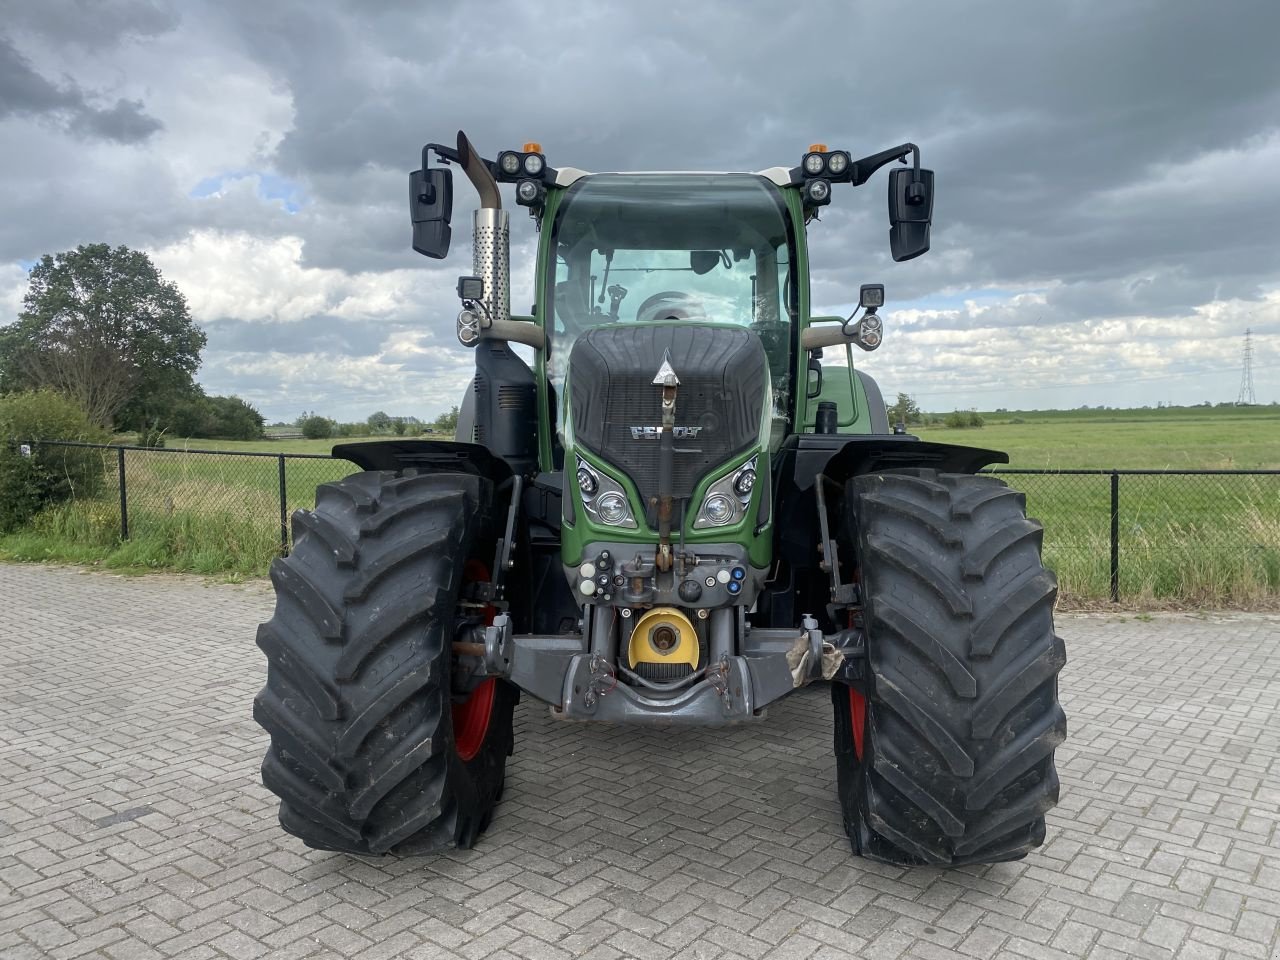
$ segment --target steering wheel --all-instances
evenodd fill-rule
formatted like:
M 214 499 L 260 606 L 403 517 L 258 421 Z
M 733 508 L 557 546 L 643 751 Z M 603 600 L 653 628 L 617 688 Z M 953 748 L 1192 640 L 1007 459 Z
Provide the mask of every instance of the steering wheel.
M 706 320 L 706 312 L 701 299 L 691 294 L 679 291 L 663 291 L 646 298 L 638 307 L 636 317 L 638 322 L 669 320 Z

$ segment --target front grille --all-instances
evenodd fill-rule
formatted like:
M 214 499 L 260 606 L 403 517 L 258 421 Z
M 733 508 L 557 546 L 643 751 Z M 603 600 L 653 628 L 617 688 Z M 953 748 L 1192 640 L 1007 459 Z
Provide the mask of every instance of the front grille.
M 575 439 L 630 476 L 648 506 L 658 495 L 659 441 L 651 434 L 637 436 L 633 429 L 661 425 L 661 388 L 651 382 L 667 354 L 680 381 L 676 397 L 676 427 L 697 427 L 696 436 L 677 437 L 674 444 L 673 497 L 687 500 L 700 480 L 713 468 L 756 443 L 768 382 L 765 356 L 758 337 L 743 328 L 647 325 L 598 327 L 577 340 L 571 355 L 569 381 Z
M 732 456 L 741 439 L 724 429 L 723 409 L 734 400 L 717 376 L 682 376 L 676 402 L 676 424 L 682 427 L 697 426 L 697 437 L 676 439 L 674 446 L 673 495 L 678 498 L 689 497 L 700 479 L 712 468 Z M 653 373 L 615 376 L 610 386 L 610 397 L 603 426 L 603 444 L 598 453 L 627 473 L 646 498 L 657 495 L 659 440 L 651 438 L 635 439 L 631 427 L 658 426 L 661 422 L 660 390 L 651 383 Z

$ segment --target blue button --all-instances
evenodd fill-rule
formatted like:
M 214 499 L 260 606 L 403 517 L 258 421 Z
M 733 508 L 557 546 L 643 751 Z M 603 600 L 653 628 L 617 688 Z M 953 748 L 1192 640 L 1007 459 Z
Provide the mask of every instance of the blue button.
M 731 575 L 734 580 L 739 581 L 743 580 L 745 577 L 745 570 L 740 567 L 736 567 L 731 570 Z
M 727 589 L 730 594 L 738 594 L 741 590 L 741 583 L 737 581 L 732 581 L 727 584 Z

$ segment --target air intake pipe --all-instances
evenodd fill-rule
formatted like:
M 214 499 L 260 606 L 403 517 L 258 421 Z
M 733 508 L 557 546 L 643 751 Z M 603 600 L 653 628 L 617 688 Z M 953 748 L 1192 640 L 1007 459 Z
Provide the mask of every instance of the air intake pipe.
M 479 195 L 481 206 L 474 214 L 473 253 L 473 273 L 484 281 L 484 298 L 482 302 L 489 326 L 509 321 L 510 315 L 509 213 L 501 208 L 501 197 L 494 177 L 463 131 L 459 131 L 457 137 L 457 152 L 463 169 Z

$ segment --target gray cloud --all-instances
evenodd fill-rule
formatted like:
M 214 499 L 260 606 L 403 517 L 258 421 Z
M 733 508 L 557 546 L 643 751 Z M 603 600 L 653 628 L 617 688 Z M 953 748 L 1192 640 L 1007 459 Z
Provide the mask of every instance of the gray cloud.
M 48 38 L 57 44 L 71 44 L 94 50 L 112 47 L 127 39 L 153 37 L 173 30 L 180 21 L 172 4 L 147 0 L 42 0 L 34 2 L 17 1 L 0 5 L 9 28 Z
M 163 127 L 161 122 L 145 113 L 143 102 L 136 100 L 118 99 L 113 107 L 105 109 L 97 109 L 84 106 L 73 112 L 70 127 L 72 131 L 82 136 L 95 137 L 126 144 L 144 141 Z
M 298 267 L 328 278 L 310 320 L 311 350 L 334 361 L 320 392 L 349 405 L 381 388 L 407 398 L 454 374 L 455 357 L 442 354 L 457 307 L 446 279 L 466 270 L 469 196 L 460 182 L 453 256 L 439 265 L 409 252 L 404 179 L 425 140 L 449 140 L 461 126 L 489 156 L 528 139 L 541 140 L 552 164 L 590 169 L 755 169 L 796 163 L 806 144 L 818 140 L 862 154 L 912 139 L 938 174 L 933 251 L 920 260 L 895 265 L 888 257 L 883 173 L 861 190 L 842 189 L 810 233 L 815 305 L 829 310 L 850 304 L 860 282 L 882 281 L 898 309 L 933 305 L 869 362 L 932 383 L 976 384 L 1007 367 L 1010 349 L 1034 361 L 1068 328 L 1145 316 L 1180 331 L 1204 304 L 1232 302 L 1224 316 L 1269 329 L 1280 263 L 1280 59 L 1273 54 L 1280 10 L 1271 0 L 1238 0 L 1227 9 L 1188 0 L 1027 5 L 1008 0 L 968 3 L 813 0 L 790 13 L 765 0 L 582 4 L 558 10 L 507 0 L 486 5 L 228 0 L 170 5 L 131 0 L 84 5 L 64 1 L 16 5 L 0 53 L 0 138 L 22 148 L 0 154 L 0 260 L 21 261 L 97 238 L 162 249 L 195 234 L 302 244 Z M 264 323 L 248 302 L 241 317 L 210 316 L 209 378 L 251 386 L 263 403 L 283 368 L 245 358 L 304 356 L 292 325 Z M 368 279 L 420 270 L 423 286 L 408 300 L 380 306 Z M 238 127 L 259 89 L 289 99 L 291 118 Z M 952 348 L 919 339 L 977 327 L 1006 332 L 988 343 Z M 297 185 L 297 209 L 287 209 L 245 171 L 282 177 Z M 1171 342 L 1152 325 L 1128 327 L 1136 357 Z M 360 315 L 335 309 L 347 295 L 334 270 L 360 289 Z M 419 350 L 381 356 L 382 345 L 432 333 Z M 229 176 L 215 196 L 194 196 L 197 183 Z M 276 381 L 291 410 L 301 383 Z M 1092 361 L 1126 370 L 1116 348 Z M 532 240 L 531 226 L 513 216 L 515 240 Z M 68 191 L 90 171 L 96 190 Z M 954 306 L 975 297 L 980 310 Z
M 17 116 L 32 116 L 52 119 L 77 136 L 102 139 L 124 144 L 143 142 L 163 127 L 161 122 L 145 113 L 143 104 L 136 100 L 118 99 L 111 107 L 99 107 L 92 104 L 89 96 L 72 80 L 58 86 L 38 73 L 7 37 L 0 33 L 0 120 Z

